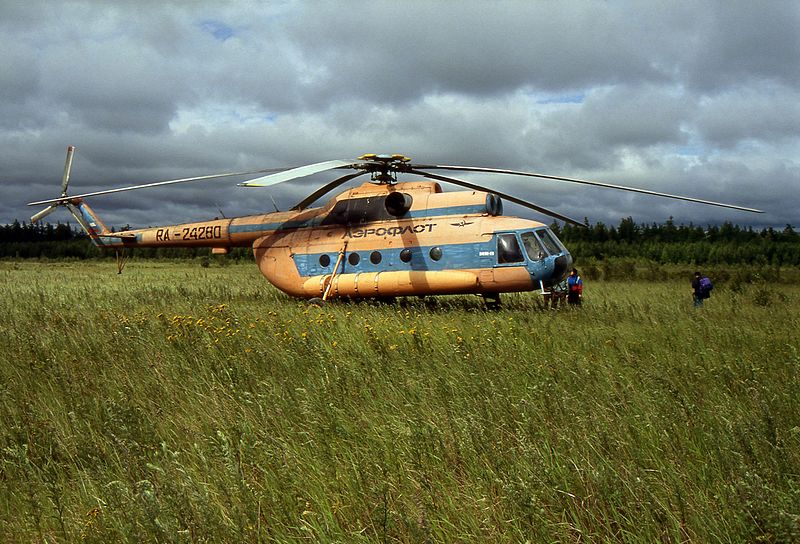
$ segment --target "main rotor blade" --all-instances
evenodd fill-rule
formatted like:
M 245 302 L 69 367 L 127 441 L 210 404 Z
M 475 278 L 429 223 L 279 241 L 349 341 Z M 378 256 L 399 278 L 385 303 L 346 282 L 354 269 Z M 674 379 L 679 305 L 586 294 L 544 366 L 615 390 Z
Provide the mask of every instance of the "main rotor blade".
M 66 196 L 71 170 L 75 148 L 74 146 L 70 145 L 67 149 L 67 154 L 66 158 L 64 171 L 62 179 L 61 194 L 62 196 Z
M 319 198 L 335 188 L 345 183 L 350 180 L 367 173 L 367 171 L 361 171 L 343 176 L 319 188 L 299 203 L 290 209 L 299 211 L 304 209 L 314 202 Z
M 482 172 L 506 174 L 540 178 L 614 189 L 645 194 L 721 207 L 756 213 L 765 213 L 761 210 L 724 203 L 671 194 L 630 187 L 611 184 L 587 180 L 535 173 L 501 169 L 464 166 L 440 165 L 414 165 L 415 168 L 442 169 L 459 171 Z
M 270 169 L 265 169 L 209 175 L 163 181 L 139 185 L 118 188 L 82 194 L 78 195 L 64 196 L 57 198 L 28 203 L 28 206 L 44 204 L 57 204 L 62 203 L 74 198 L 81 198 L 140 189 L 194 181 L 206 180 L 210 179 L 269 172 L 282 171 L 286 169 L 280 168 L 272 168 Z
M 41 211 L 31 216 L 31 223 L 35 223 L 52 213 L 59 208 L 57 205 L 50 205 Z
M 303 177 L 333 169 L 349 167 L 353 168 L 360 161 L 354 160 L 332 160 L 303 166 L 283 171 L 279 173 L 265 176 L 244 182 L 240 183 L 239 186 L 252 187 L 264 187 L 273 185 L 297 178 Z
M 584 224 L 568 217 L 548 209 L 515 197 L 498 191 L 451 177 L 442 176 L 418 170 L 410 169 L 410 173 L 422 175 L 428 178 L 451 183 L 483 192 L 493 193 L 509 201 L 572 224 L 581 227 L 585 227 Z

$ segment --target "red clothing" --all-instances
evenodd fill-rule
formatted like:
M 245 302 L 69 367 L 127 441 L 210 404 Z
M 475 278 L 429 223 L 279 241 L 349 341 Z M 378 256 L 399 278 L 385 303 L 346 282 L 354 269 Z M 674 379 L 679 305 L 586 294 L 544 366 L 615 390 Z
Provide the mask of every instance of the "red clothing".
M 570 275 L 567 280 L 568 290 L 567 300 L 569 304 L 577 305 L 581 304 L 582 289 L 583 285 L 582 280 L 579 275 Z

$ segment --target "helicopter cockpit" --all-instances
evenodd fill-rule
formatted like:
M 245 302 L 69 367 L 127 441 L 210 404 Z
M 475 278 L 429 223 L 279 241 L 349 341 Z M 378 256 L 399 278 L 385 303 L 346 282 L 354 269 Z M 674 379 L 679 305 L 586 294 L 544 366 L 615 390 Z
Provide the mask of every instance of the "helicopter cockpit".
M 550 229 L 546 227 L 531 229 L 525 229 L 497 234 L 497 266 L 519 265 L 524 264 L 536 285 L 541 281 L 546 287 L 559 282 L 565 277 L 572 264 L 572 257 L 565 247 Z

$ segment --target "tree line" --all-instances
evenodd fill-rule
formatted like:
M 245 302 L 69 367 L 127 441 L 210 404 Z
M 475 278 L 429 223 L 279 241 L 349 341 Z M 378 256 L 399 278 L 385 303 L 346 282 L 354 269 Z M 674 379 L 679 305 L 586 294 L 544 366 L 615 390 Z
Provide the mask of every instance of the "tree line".
M 800 266 L 800 236 L 791 225 L 786 225 L 783 229 L 742 227 L 729 222 L 718 225 L 701 226 L 695 225 L 678 225 L 670 218 L 665 223 L 637 224 L 631 217 L 622 219 L 617 227 L 609 227 L 601 222 L 591 225 L 586 220 L 583 227 L 553 224 L 552 228 L 570 249 L 573 254 L 582 260 L 588 259 L 603 260 L 610 258 L 639 258 L 663 264 L 766 264 L 776 266 Z
M 113 258 L 116 254 L 112 251 L 104 251 L 96 247 L 79 227 L 66 223 L 49 224 L 40 222 L 35 224 L 16 221 L 10 224 L 0 226 L 0 259 L 50 259 L 54 260 L 73 259 L 78 260 L 100 258 Z M 208 256 L 211 250 L 205 248 L 166 248 L 137 248 L 134 253 L 137 258 L 190 258 Z M 250 251 L 235 249 L 230 256 L 234 258 L 241 258 L 251 255 Z
M 729 222 L 706 226 L 675 224 L 671 218 L 663 223 L 640 224 L 629 217 L 621 220 L 618 226 L 607 226 L 601 222 L 590 225 L 587 219 L 582 227 L 556 223 L 550 226 L 576 258 L 582 261 L 591 259 L 600 261 L 613 258 L 630 258 L 643 259 L 663 264 L 768 264 L 774 266 L 800 266 L 800 236 L 790 224 L 781 229 L 742 227 Z M 78 259 L 97 258 L 108 255 L 94 246 L 80 229 L 68 223 L 15 223 L 0 226 L 0 258 L 17 258 Z M 143 258 L 174 258 L 207 256 L 210 251 L 206 248 L 152 248 L 135 250 L 135 256 Z M 231 258 L 249 258 L 251 252 L 246 249 L 237 249 L 231 253 Z

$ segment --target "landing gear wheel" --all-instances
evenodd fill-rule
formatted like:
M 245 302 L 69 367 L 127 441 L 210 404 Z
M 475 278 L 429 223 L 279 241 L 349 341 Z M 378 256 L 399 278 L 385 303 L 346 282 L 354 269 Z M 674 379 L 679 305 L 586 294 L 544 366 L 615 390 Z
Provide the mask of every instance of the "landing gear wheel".
M 307 301 L 309 305 L 319 307 L 321 307 L 325 305 L 326 301 L 319 297 L 313 297 Z
M 482 295 L 485 303 L 486 309 L 492 311 L 496 311 L 501 309 L 501 300 L 499 292 L 498 294 L 488 295 Z

